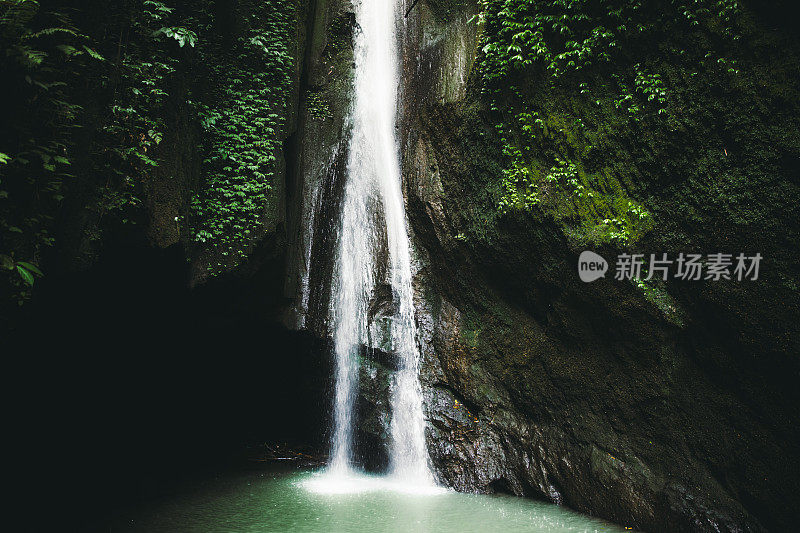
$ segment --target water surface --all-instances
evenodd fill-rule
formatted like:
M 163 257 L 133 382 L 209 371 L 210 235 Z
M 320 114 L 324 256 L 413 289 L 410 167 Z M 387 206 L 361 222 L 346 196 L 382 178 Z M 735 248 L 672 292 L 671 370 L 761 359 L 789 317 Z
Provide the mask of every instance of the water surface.
M 318 472 L 257 472 L 220 478 L 193 493 L 175 498 L 116 524 L 112 531 L 169 532 L 323 532 L 327 533 L 392 532 L 484 532 L 499 531 L 504 533 L 523 532 L 572 533 L 621 532 L 625 529 L 549 504 L 511 496 L 495 496 L 462 494 L 446 490 L 434 491 L 427 489 L 419 493 L 381 478 L 366 476 L 353 477 L 340 484 L 332 483 Z

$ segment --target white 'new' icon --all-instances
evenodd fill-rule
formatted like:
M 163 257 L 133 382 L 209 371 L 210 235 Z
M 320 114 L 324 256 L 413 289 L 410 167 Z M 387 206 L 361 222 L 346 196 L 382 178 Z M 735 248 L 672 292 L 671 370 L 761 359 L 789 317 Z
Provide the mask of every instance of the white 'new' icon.
M 584 251 L 579 255 L 578 266 L 578 271 L 580 279 L 584 282 L 591 282 L 605 276 L 608 269 L 608 263 L 603 257 L 591 251 Z

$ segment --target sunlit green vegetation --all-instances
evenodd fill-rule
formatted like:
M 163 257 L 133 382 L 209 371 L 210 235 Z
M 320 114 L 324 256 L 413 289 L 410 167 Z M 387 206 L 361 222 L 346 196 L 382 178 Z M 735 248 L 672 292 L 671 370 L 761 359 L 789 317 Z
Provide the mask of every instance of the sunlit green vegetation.
M 740 6 L 733 0 L 634 2 L 615 0 L 556 0 L 529 2 L 522 0 L 485 0 L 478 18 L 483 26 L 480 63 L 483 91 L 492 104 L 493 115 L 509 164 L 501 178 L 503 194 L 497 207 L 501 213 L 520 210 L 555 218 L 578 243 L 631 245 L 653 227 L 653 218 L 646 206 L 629 197 L 625 179 L 606 157 L 605 165 L 597 165 L 597 148 L 611 132 L 631 128 L 630 122 L 649 129 L 669 128 L 680 111 L 672 102 L 670 89 L 661 72 L 663 68 L 684 69 L 689 78 L 701 69 L 713 69 L 716 75 L 737 75 L 736 61 L 727 55 L 738 38 L 736 21 Z M 580 94 L 580 100 L 558 109 L 539 98 L 542 92 Z M 681 35 L 703 44 L 702 53 L 696 47 L 676 48 L 669 35 Z M 597 122 L 597 114 L 616 115 L 615 124 Z

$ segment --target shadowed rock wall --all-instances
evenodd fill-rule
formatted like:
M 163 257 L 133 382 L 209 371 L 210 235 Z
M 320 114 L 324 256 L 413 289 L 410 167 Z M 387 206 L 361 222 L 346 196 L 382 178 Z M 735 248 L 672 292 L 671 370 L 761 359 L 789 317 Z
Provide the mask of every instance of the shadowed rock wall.
M 733 292 L 722 286 L 674 287 L 686 320 L 673 321 L 630 285 L 609 280 L 583 285 L 575 269 L 579 252 L 555 222 L 537 221 L 522 214 L 496 218 L 497 184 L 503 174 L 502 151 L 471 68 L 476 49 L 476 25 L 468 22 L 476 6 L 421 2 L 408 16 L 404 56 L 403 149 L 407 210 L 416 250 L 418 318 L 424 355 L 423 375 L 432 459 L 442 480 L 460 490 L 511 493 L 545 499 L 647 531 L 755 531 L 786 528 L 798 503 L 798 439 L 792 421 L 797 419 L 797 331 L 779 314 L 773 323 L 751 304 L 771 292 L 761 286 Z M 680 219 L 669 193 L 651 200 L 670 217 Z M 787 313 L 796 315 L 796 295 L 787 296 Z M 698 225 L 690 231 L 705 233 L 713 243 L 715 231 Z M 750 313 L 760 326 L 745 326 L 739 318 Z M 764 244 L 754 239 L 740 243 L 749 249 Z

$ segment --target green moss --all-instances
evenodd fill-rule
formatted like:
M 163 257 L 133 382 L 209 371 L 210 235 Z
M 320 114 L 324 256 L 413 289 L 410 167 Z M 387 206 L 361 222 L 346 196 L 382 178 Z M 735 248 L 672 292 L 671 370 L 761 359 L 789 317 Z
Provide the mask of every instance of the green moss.
M 465 345 L 471 349 L 474 349 L 478 347 L 482 326 L 480 318 L 476 316 L 468 315 L 463 317 L 460 332 L 460 339 Z
M 332 19 L 328 26 L 326 34 L 326 45 L 324 50 L 326 58 L 332 58 L 349 49 L 352 45 L 352 38 L 354 21 L 349 13 L 341 13 Z
M 653 227 L 652 216 L 644 206 L 630 197 L 613 169 L 605 166 L 591 173 L 581 161 L 591 156 L 594 146 L 585 132 L 583 120 L 559 111 L 543 110 L 517 113 L 515 131 L 510 132 L 518 139 L 512 144 L 504 137 L 506 154 L 510 159 L 510 166 L 504 171 L 503 192 L 498 204 L 498 209 L 502 215 L 511 210 L 525 210 L 539 217 L 549 217 L 557 221 L 576 246 L 592 245 L 597 246 L 610 243 L 626 246 L 636 243 Z M 555 153 L 552 164 L 547 163 L 550 155 Z M 504 133 L 507 128 L 500 126 L 500 132 Z M 594 143 L 599 138 L 595 132 Z M 567 154 L 563 160 L 561 154 Z
M 457 139 L 457 146 L 446 146 L 436 154 L 446 172 L 441 172 L 458 249 L 491 258 L 490 278 L 502 262 L 508 265 L 496 283 L 508 288 L 520 305 L 536 305 L 535 284 L 562 283 L 563 258 L 553 257 L 550 265 L 543 250 L 562 250 L 564 240 L 572 250 L 599 247 L 613 253 L 667 253 L 692 252 L 761 253 L 769 258 L 758 283 L 719 282 L 699 289 L 688 282 L 636 284 L 638 297 L 669 323 L 679 327 L 705 318 L 692 315 L 699 293 L 726 310 L 725 319 L 749 331 L 774 331 L 784 320 L 778 308 L 797 309 L 800 299 L 793 253 L 798 242 L 800 145 L 800 89 L 796 74 L 800 60 L 796 47 L 781 35 L 756 25 L 747 13 L 727 24 L 736 30 L 724 36 L 711 20 L 720 15 L 708 12 L 697 25 L 674 24 L 674 32 L 657 32 L 650 40 L 622 43 L 615 49 L 616 60 L 555 76 L 541 63 L 510 68 L 499 78 L 485 68 L 491 52 L 486 52 L 474 96 L 480 102 L 442 106 L 457 116 L 435 132 L 440 138 Z M 486 39 L 499 42 L 512 36 L 487 21 Z M 759 333 L 758 342 L 788 353 L 787 343 Z M 493 335 L 486 323 L 478 341 Z M 493 2 L 484 9 L 502 8 Z
M 631 283 L 640 290 L 644 297 L 658 309 L 668 321 L 680 327 L 684 327 L 686 317 L 685 312 L 678 303 L 667 291 L 662 281 L 651 280 L 647 281 L 640 279 L 632 279 Z
M 323 120 L 332 117 L 332 113 L 324 92 L 310 90 L 306 92 L 305 103 L 305 107 L 310 115 L 316 119 Z
M 503 175 L 499 212 L 518 210 L 557 221 L 575 246 L 612 244 L 622 247 L 635 245 L 656 225 L 651 209 L 631 194 L 634 184 L 641 183 L 642 167 L 630 161 L 626 137 L 643 136 L 652 141 L 660 129 L 681 127 L 679 95 L 674 95 L 667 78 L 677 74 L 692 79 L 698 69 L 713 70 L 723 81 L 739 72 L 729 48 L 742 32 L 736 23 L 741 14 L 736 2 L 699 2 L 691 7 L 653 7 L 609 0 L 599 9 L 559 2 L 485 2 L 481 18 L 486 23 L 480 68 L 485 93 L 491 101 L 508 164 Z M 693 36 L 701 45 L 683 50 L 678 35 Z M 659 41 L 666 43 L 658 51 L 651 45 Z M 666 49 L 671 61 L 661 62 Z
M 473 2 L 466 0 L 427 0 L 426 4 L 429 6 L 437 22 L 441 23 L 445 23 L 451 20 L 456 16 L 473 7 Z

